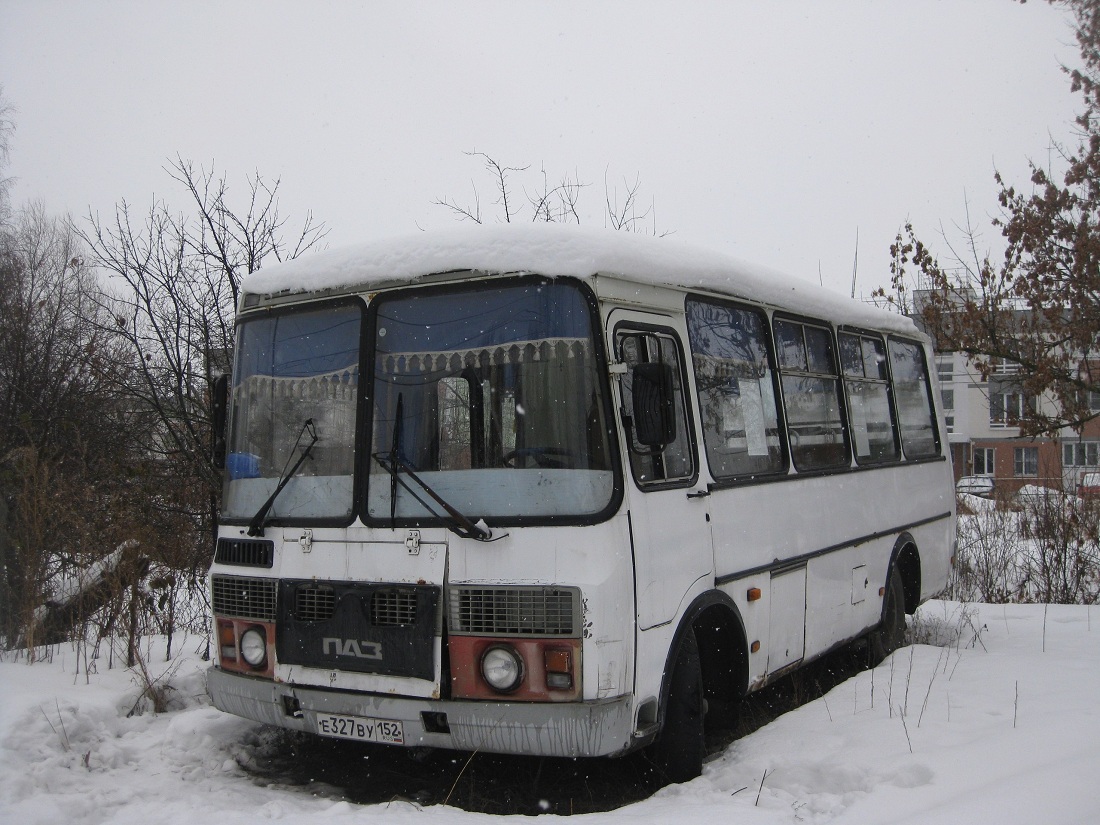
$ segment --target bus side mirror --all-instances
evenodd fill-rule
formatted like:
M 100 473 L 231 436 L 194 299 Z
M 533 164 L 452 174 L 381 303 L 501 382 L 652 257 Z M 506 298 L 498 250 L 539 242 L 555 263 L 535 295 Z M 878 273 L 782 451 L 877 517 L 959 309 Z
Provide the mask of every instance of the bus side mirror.
M 634 435 L 638 443 L 646 447 L 661 449 L 676 439 L 676 426 L 674 410 L 673 374 L 671 365 L 658 362 L 636 364 L 631 371 L 631 388 Z
M 227 448 L 225 431 L 227 422 L 228 388 L 229 378 L 228 374 L 223 374 L 216 379 L 213 386 L 211 415 L 212 419 L 212 462 L 217 469 L 224 469 L 225 465 Z

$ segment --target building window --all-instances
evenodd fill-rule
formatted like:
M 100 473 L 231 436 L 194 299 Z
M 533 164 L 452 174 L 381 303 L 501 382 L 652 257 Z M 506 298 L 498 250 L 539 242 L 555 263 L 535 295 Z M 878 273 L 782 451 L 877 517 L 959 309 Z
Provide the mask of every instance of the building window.
M 995 427 L 1016 426 L 1030 412 L 1035 411 L 1035 403 L 1034 398 L 1025 394 L 1019 387 L 991 382 L 989 395 L 990 413 L 990 424 Z
M 1006 376 L 1018 375 L 1021 371 L 1021 365 L 1013 361 L 1000 358 L 993 358 L 991 361 L 992 374 L 999 376 Z
M 1077 441 L 1073 442 L 1063 443 L 1063 464 L 1067 467 L 1096 467 L 1100 462 L 1100 441 Z
M 949 385 L 953 382 L 953 358 L 950 356 L 939 356 L 937 359 L 937 371 L 939 383 L 944 386 Z
M 954 425 L 955 421 L 954 410 L 954 389 L 941 389 L 941 398 L 945 416 L 945 422 L 948 433 L 954 432 Z
M 1075 391 L 1075 401 L 1077 405 L 1091 413 L 1100 412 L 1100 391 L 1079 389 Z
M 1014 474 L 1018 477 L 1034 477 L 1038 475 L 1038 447 L 1018 447 L 1014 449 Z
M 981 476 L 990 476 L 994 475 L 994 462 L 995 452 L 993 447 L 975 447 L 973 455 L 973 474 Z

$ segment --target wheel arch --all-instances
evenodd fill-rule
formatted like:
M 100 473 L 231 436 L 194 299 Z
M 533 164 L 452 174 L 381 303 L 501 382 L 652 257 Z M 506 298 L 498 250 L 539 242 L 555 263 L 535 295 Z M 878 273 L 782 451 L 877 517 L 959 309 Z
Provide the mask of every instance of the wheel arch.
M 669 689 L 670 678 L 684 637 L 689 630 L 694 631 L 699 651 L 704 693 L 709 702 L 716 700 L 734 705 L 746 695 L 748 688 L 748 651 L 743 619 L 737 606 L 729 596 L 718 590 L 709 590 L 695 598 L 684 613 L 668 650 L 662 678 L 660 701 L 660 720 L 663 725 Z
M 905 613 L 913 615 L 920 603 L 922 583 L 921 576 L 921 561 L 916 542 L 910 533 L 904 531 L 896 540 L 891 555 L 889 570 L 895 571 L 900 575 L 905 598 Z

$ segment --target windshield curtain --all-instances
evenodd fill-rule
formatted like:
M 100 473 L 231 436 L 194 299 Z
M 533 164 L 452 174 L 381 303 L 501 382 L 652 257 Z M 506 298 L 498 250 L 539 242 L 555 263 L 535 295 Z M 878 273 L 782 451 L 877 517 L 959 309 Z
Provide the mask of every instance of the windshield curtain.
M 377 300 L 372 408 L 372 453 L 368 486 L 368 516 L 375 520 L 400 519 L 416 521 L 441 514 L 438 504 L 399 474 L 410 470 L 464 516 L 501 521 L 545 517 L 590 517 L 608 509 L 616 487 L 608 439 L 606 406 L 593 327 L 594 312 L 576 283 L 528 279 L 483 288 L 422 293 L 406 292 Z
M 233 378 L 231 424 L 226 463 L 223 517 L 232 520 L 252 518 L 312 440 L 304 430 L 311 419 L 318 438 L 301 467 L 275 500 L 267 520 L 286 518 L 317 520 L 351 519 L 353 511 L 353 481 L 362 305 L 348 302 L 244 320 L 239 324 L 236 365 Z

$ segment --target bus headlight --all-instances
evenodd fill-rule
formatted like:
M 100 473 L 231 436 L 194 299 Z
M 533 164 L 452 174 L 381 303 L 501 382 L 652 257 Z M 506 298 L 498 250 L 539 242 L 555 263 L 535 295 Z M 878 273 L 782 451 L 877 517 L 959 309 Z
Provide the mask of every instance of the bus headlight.
M 511 692 L 518 688 L 522 680 L 523 674 L 522 660 L 516 650 L 508 646 L 498 645 L 487 649 L 481 657 L 481 670 L 483 678 L 493 689 L 503 693 Z
M 242 658 L 251 666 L 255 668 L 261 667 L 266 659 L 266 638 L 262 629 L 253 627 L 241 634 L 239 645 Z

